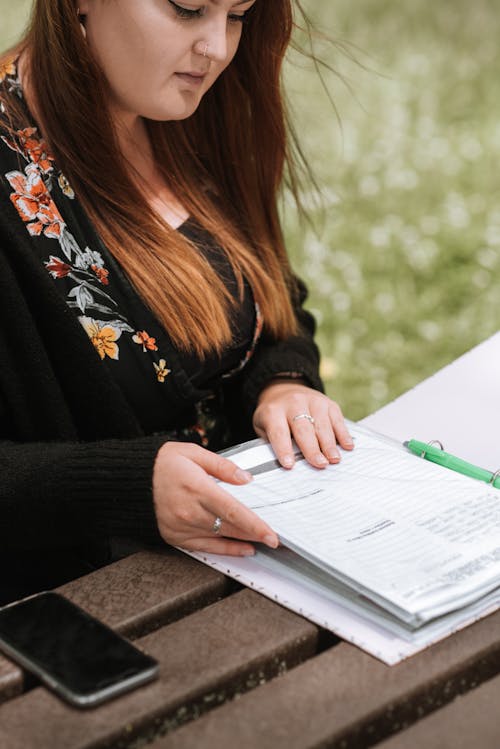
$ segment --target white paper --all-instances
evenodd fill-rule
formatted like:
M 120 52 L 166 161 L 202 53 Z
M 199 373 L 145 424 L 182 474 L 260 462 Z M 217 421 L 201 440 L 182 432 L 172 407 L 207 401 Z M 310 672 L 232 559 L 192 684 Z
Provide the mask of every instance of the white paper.
M 191 556 L 221 572 L 232 577 L 237 581 L 339 636 L 344 640 L 361 648 L 388 665 L 394 665 L 458 630 L 491 613 L 500 607 L 499 592 L 496 599 L 466 614 L 456 614 L 445 618 L 438 627 L 426 625 L 413 639 L 407 639 L 392 632 L 387 628 L 371 621 L 364 615 L 360 615 L 352 611 L 340 600 L 334 600 L 327 590 L 311 589 L 299 575 L 292 579 L 285 564 L 279 565 L 278 559 L 273 570 L 263 563 L 262 557 L 259 553 L 254 557 L 241 558 L 196 552 L 186 552 Z
M 256 474 L 252 483 L 244 486 L 224 485 L 225 489 L 270 524 L 284 543 L 414 626 L 474 600 L 500 585 L 500 490 L 448 470 L 373 438 L 355 426 L 350 429 L 357 442 L 353 452 L 344 452 L 341 463 L 318 471 L 302 460 L 290 472 L 277 467 L 270 449 L 252 449 L 253 465 L 244 453 L 233 455 L 235 462 L 241 461 Z M 262 463 L 268 470 L 260 473 Z
M 380 442 L 397 449 L 404 440 L 415 438 L 425 441 L 441 439 L 447 451 L 492 471 L 500 467 L 500 430 L 496 418 L 500 411 L 500 332 L 366 419 L 360 423 L 380 433 Z M 366 606 L 360 614 L 353 606 L 360 600 L 355 590 L 347 599 L 336 595 L 332 588 L 298 568 L 291 570 L 289 551 L 281 548 L 275 556 L 258 551 L 256 556 L 242 559 L 194 552 L 189 553 L 194 557 L 250 587 L 365 650 L 389 665 L 394 664 L 500 608 L 500 591 L 498 587 L 484 598 L 421 626 L 418 630 L 394 632 L 395 626 L 385 614 L 378 623 L 370 620 L 371 610 Z M 482 534 L 492 515 L 496 523 L 495 505 L 490 505 L 484 518 L 480 506 L 472 516 L 471 525 L 452 507 L 445 509 L 439 497 L 428 517 L 423 521 L 434 534 L 452 543 L 472 536 L 471 543 L 481 544 Z M 269 448 L 257 439 L 241 463 L 245 469 L 270 458 Z M 227 452 L 235 460 L 241 452 L 241 446 Z M 392 568 L 385 571 L 389 578 L 393 572 Z

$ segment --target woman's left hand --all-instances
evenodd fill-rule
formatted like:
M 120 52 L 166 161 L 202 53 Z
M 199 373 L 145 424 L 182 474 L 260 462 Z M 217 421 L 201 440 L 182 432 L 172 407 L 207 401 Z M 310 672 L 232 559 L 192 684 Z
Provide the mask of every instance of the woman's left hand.
M 343 448 L 349 450 L 353 448 L 354 444 L 346 426 L 340 407 L 328 397 L 320 392 L 292 380 L 276 379 L 266 386 L 262 392 L 253 418 L 253 426 L 259 436 L 269 441 L 281 465 L 286 468 L 292 468 L 295 462 L 292 443 L 293 438 L 308 463 L 317 468 L 323 468 L 332 463 L 336 463 L 341 459 L 337 443 Z

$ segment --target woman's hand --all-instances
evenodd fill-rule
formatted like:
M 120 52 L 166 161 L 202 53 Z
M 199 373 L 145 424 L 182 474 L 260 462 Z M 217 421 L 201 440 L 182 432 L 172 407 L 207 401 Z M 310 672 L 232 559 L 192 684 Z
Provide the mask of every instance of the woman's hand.
M 340 407 L 325 395 L 293 380 L 275 379 L 262 391 L 253 419 L 253 425 L 257 434 L 269 441 L 281 465 L 286 468 L 292 468 L 295 461 L 292 444 L 292 437 L 306 459 L 313 467 L 324 468 L 329 464 L 338 462 L 340 458 L 337 442 L 343 448 L 349 450 L 353 448 L 354 444 L 345 424 Z
M 159 531 L 162 537 L 167 543 L 187 549 L 227 555 L 246 556 L 254 553 L 254 547 L 248 541 L 262 542 L 274 549 L 278 546 L 278 537 L 267 524 L 217 484 L 214 478 L 237 485 L 245 484 L 252 480 L 251 474 L 241 470 L 231 461 L 194 444 L 177 442 L 167 442 L 160 448 L 156 460 L 153 475 L 153 495 Z M 214 520 L 219 517 L 223 522 L 217 534 L 214 528 Z

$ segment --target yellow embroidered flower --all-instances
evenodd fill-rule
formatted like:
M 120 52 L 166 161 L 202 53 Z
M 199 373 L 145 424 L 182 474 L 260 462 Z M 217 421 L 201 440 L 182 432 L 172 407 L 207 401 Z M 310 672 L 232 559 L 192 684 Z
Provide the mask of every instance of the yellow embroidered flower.
M 121 330 L 103 321 L 94 320 L 94 319 L 83 317 L 80 320 L 97 352 L 102 360 L 107 356 L 115 360 L 119 359 L 119 349 L 116 342 L 121 335 Z
M 172 371 L 167 368 L 165 359 L 160 359 L 158 364 L 154 363 L 154 367 L 157 374 L 157 378 L 158 382 L 163 383 L 168 374 Z
M 14 59 L 7 59 L 4 63 L 0 65 L 0 83 L 2 83 L 9 75 L 13 76 L 16 72 L 15 62 Z

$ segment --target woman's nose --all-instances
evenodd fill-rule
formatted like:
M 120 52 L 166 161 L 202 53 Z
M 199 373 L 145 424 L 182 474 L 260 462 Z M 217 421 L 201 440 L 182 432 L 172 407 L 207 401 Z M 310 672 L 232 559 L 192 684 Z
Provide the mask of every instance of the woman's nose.
M 225 17 L 222 19 L 214 19 L 211 23 L 207 25 L 205 32 L 204 41 L 198 46 L 202 48 L 202 54 L 215 62 L 223 62 L 226 60 L 228 53 L 227 30 L 227 21 Z

